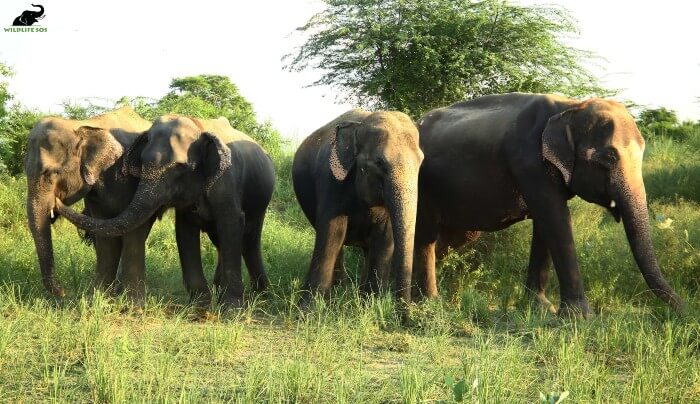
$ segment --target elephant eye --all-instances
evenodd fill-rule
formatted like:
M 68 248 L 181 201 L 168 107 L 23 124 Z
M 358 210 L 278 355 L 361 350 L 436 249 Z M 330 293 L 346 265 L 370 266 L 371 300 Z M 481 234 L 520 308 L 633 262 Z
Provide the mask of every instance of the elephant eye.
M 387 166 L 387 163 L 385 159 L 380 157 L 375 160 L 375 163 L 376 167 L 382 170 L 385 170 Z

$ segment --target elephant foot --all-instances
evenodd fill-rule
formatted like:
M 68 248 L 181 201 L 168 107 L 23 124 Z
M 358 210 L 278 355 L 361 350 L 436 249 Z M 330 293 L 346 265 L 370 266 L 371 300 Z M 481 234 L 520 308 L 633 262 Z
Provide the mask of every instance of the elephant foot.
M 190 292 L 190 304 L 197 308 L 202 308 L 206 309 L 210 307 L 212 297 L 210 292 L 207 288 L 206 290 L 194 290 Z
M 146 296 L 138 294 L 140 295 L 134 295 L 128 296 L 129 300 L 129 305 L 132 309 L 134 311 L 138 311 L 143 312 L 143 311 L 145 307 L 145 297 Z
M 317 299 L 322 299 L 326 296 L 320 291 L 316 290 L 303 290 L 298 304 L 299 309 L 303 312 L 307 313 L 313 311 L 317 303 Z
M 53 295 L 53 296 L 61 298 L 65 297 L 65 291 L 63 287 L 54 280 L 53 279 L 49 279 L 43 281 L 45 287 L 47 291 Z
M 365 282 L 367 283 L 363 283 L 360 287 L 360 291 L 363 295 L 368 297 L 371 296 L 377 295 L 381 293 L 381 289 L 379 284 L 375 282 Z
M 542 291 L 539 293 L 531 294 L 531 302 L 533 306 L 538 308 L 545 312 L 553 314 L 557 314 L 557 311 L 555 307 Z
M 587 300 L 584 297 L 583 299 L 571 301 L 572 300 L 562 300 L 560 308 L 558 312 L 558 316 L 564 318 L 589 318 L 592 314 Z
M 260 277 L 260 278 L 252 280 L 251 283 L 251 287 L 253 292 L 256 293 L 260 293 L 266 290 L 269 286 L 269 280 L 265 277 Z
M 219 304 L 223 310 L 236 309 L 242 309 L 244 306 L 244 300 L 242 295 L 232 293 L 228 293 L 224 292 L 219 299 Z

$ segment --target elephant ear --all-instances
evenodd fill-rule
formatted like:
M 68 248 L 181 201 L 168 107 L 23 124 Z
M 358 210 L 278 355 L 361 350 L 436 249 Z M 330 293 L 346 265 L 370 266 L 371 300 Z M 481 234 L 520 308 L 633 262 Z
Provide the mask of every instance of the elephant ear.
M 80 171 L 82 179 L 89 185 L 94 185 L 105 170 L 112 166 L 123 153 L 123 147 L 108 131 L 102 128 L 87 126 L 82 126 L 74 130 L 79 139 L 76 148 L 77 153 L 80 157 Z
M 575 146 L 570 121 L 572 110 L 567 110 L 550 118 L 542 134 L 542 157 L 556 167 L 560 172 L 567 186 L 571 185 L 571 181 L 575 158 Z
M 203 174 L 205 179 L 205 190 L 208 191 L 224 172 L 230 168 L 232 164 L 232 158 L 231 149 L 220 140 L 216 135 L 209 132 L 203 132 L 200 137 L 200 144 L 199 148 L 200 154 L 199 162 L 197 165 Z
M 346 121 L 338 124 L 332 137 L 330 145 L 330 150 L 329 163 L 330 169 L 335 179 L 340 182 L 344 181 L 355 163 L 357 150 L 356 151 L 357 127 L 362 123 L 351 121 Z
M 124 155 L 122 170 L 123 175 L 131 175 L 137 177 L 141 177 L 141 155 L 148 142 L 148 132 L 143 132 L 142 134 L 138 135 L 136 139 L 127 150 Z

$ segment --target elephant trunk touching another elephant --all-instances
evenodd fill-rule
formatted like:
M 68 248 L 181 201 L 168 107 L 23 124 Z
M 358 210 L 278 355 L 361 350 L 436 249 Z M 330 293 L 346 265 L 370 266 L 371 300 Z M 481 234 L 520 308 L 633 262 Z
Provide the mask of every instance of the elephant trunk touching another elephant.
M 133 230 L 141 225 L 154 215 L 165 202 L 168 202 L 161 197 L 165 194 L 156 182 L 141 180 L 135 194 L 128 207 L 116 217 L 109 219 L 100 219 L 87 216 L 80 213 L 64 205 L 60 199 L 56 198 L 55 205 L 57 212 L 73 223 L 78 227 L 88 232 L 104 237 L 114 237 L 122 235 Z
M 219 257 L 214 283 L 222 288 L 219 296 L 221 303 L 238 307 L 243 304 L 243 290 L 241 270 L 241 256 L 245 260 L 255 291 L 267 288 L 268 282 L 263 264 L 261 248 L 261 233 L 266 210 L 271 198 L 275 182 L 274 166 L 269 156 L 252 138 L 232 128 L 226 118 L 204 120 L 176 115 L 166 115 L 155 120 L 151 128 L 137 139 L 125 154 L 123 170 L 141 179 L 131 202 L 117 216 L 107 220 L 79 214 L 57 200 L 56 205 L 59 212 L 79 227 L 102 237 L 116 236 L 131 231 L 160 210 L 175 207 L 176 237 L 185 285 L 192 300 L 207 306 L 211 296 L 202 268 L 200 246 L 200 231 L 206 232 L 217 249 Z
M 64 296 L 64 291 L 55 278 L 55 267 L 51 224 L 57 216 L 55 201 L 59 198 L 69 205 L 85 197 L 85 207 L 104 218 L 119 212 L 121 207 L 127 205 L 136 187 L 136 179 L 121 175 L 115 164 L 121 157 L 124 151 L 136 138 L 138 133 L 148 129 L 151 123 L 143 119 L 130 108 L 124 107 L 90 119 L 81 121 L 52 117 L 43 118 L 33 127 L 29 135 L 24 164 L 27 181 L 27 222 L 35 244 L 43 283 L 47 290 L 57 296 Z M 100 240 L 95 244 L 97 257 L 96 272 L 96 283 L 105 286 L 114 283 L 122 251 L 120 239 L 110 241 Z M 125 267 L 137 265 L 138 259 L 132 260 L 128 252 L 124 252 Z

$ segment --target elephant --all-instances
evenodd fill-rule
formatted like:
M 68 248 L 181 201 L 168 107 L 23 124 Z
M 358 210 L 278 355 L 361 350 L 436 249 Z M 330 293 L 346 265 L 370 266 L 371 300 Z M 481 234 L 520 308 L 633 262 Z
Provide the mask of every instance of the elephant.
M 28 223 L 35 245 L 44 286 L 53 295 L 63 297 L 66 291 L 55 279 L 51 224 L 58 216 L 55 210 L 55 198 L 60 198 L 68 205 L 84 199 L 86 210 L 98 217 L 112 217 L 121 212 L 129 203 L 138 183 L 137 178 L 122 174 L 120 169 L 123 153 L 151 123 L 141 117 L 129 107 L 124 107 L 87 120 L 72 120 L 55 117 L 43 118 L 34 126 L 29 135 L 24 164 L 27 177 L 27 211 Z M 95 237 L 96 265 L 95 287 L 105 289 L 114 284 L 121 263 L 121 279 L 134 298 L 138 299 L 141 279 L 134 275 L 142 271 L 144 263 L 144 241 L 150 229 L 149 222 L 120 237 Z
M 44 11 L 44 7 L 41 5 L 30 4 L 34 7 L 37 7 L 41 10 L 37 11 L 27 10 L 23 11 L 21 15 L 15 18 L 13 22 L 13 26 L 30 26 L 38 22 L 38 20 L 45 18 Z
M 316 234 L 312 258 L 304 286 L 301 304 L 307 308 L 314 293 L 327 294 L 332 286 L 334 273 L 344 273 L 342 263 L 342 245 L 361 246 L 366 258 L 367 272 L 361 286 L 364 292 L 378 292 L 391 267 L 396 279 L 395 295 L 407 301 L 411 298 L 411 279 L 418 176 L 423 154 L 419 147 L 418 131 L 413 121 L 405 114 L 395 111 L 370 112 L 355 108 L 343 114 L 315 131 L 302 142 L 294 156 L 292 170 L 293 186 L 298 201 L 305 215 L 315 229 Z
M 267 207 L 270 202 L 275 182 L 275 171 L 272 161 L 260 145 L 247 135 L 232 128 L 227 119 L 222 117 L 208 120 L 176 115 L 166 115 L 156 119 L 150 129 L 139 136 L 126 153 L 124 169 L 141 180 L 129 205 L 118 216 L 107 220 L 81 215 L 57 201 L 58 212 L 84 230 L 103 236 L 113 236 L 123 234 L 139 226 L 156 212 L 169 207 L 175 208 L 176 240 L 186 288 L 193 300 L 205 306 L 212 298 L 202 268 L 200 245 L 200 231 L 206 232 L 217 249 L 219 259 L 214 283 L 221 288 L 220 301 L 225 307 L 241 307 L 243 303 L 243 285 L 241 271 L 241 255 L 245 260 L 254 290 L 263 291 L 269 283 L 263 264 L 261 248 L 261 234 Z
M 511 93 L 480 97 L 428 112 L 419 122 L 420 144 L 426 157 L 420 171 L 414 266 L 420 290 L 429 297 L 437 296 L 435 273 L 435 242 L 439 234 L 472 231 L 498 231 L 527 218 L 533 219 L 532 240 L 526 285 L 534 300 L 554 313 L 554 307 L 545 295 L 549 264 L 553 262 L 560 285 L 560 315 L 586 315 L 590 313 L 577 261 L 567 201 L 577 195 L 586 201 L 605 207 L 618 222 L 622 220 L 634 258 L 648 286 L 661 299 L 677 310 L 682 309 L 682 301 L 663 277 L 653 251 L 642 171 L 642 159 L 645 143 L 632 117 L 623 105 L 615 101 L 597 98 L 581 101 L 554 95 Z

